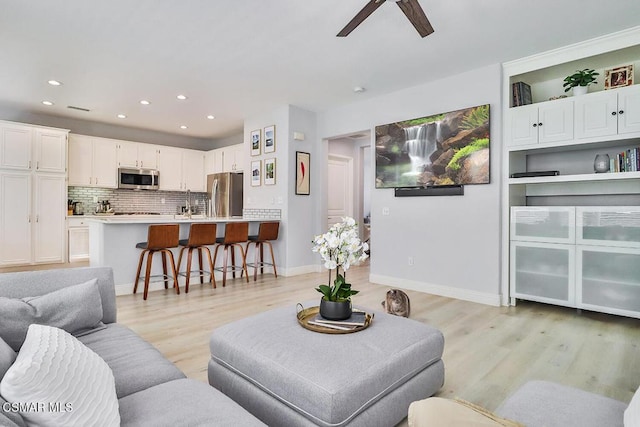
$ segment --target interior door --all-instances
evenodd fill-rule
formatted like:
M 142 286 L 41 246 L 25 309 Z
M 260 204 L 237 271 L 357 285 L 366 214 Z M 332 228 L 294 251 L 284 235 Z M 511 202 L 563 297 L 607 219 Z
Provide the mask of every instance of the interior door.
M 348 157 L 339 156 L 330 154 L 328 161 L 328 203 L 327 222 L 329 227 L 336 223 L 340 222 L 342 217 L 349 216 L 353 217 L 353 211 L 354 207 L 353 198 L 353 159 Z

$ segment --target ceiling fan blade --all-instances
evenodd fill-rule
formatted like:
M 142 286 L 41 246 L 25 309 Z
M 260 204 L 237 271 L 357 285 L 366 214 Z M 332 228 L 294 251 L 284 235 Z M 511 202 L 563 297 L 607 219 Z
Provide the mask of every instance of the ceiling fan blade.
M 337 35 L 337 37 L 345 37 L 349 34 L 380 6 L 384 3 L 384 0 L 370 0 L 363 8 Z
M 397 4 L 415 28 L 423 38 L 434 32 L 434 30 L 417 0 L 399 0 Z

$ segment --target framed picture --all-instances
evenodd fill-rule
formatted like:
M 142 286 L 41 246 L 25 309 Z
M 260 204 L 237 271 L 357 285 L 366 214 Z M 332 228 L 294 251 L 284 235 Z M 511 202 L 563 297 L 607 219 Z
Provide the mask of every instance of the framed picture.
M 295 194 L 300 195 L 310 195 L 310 153 L 302 152 L 296 151 L 296 173 Z
M 251 132 L 251 156 L 256 156 L 261 154 L 261 130 L 259 129 Z
M 622 87 L 633 85 L 633 65 L 627 65 L 605 70 L 605 90 Z
M 261 184 L 261 167 L 262 161 L 260 160 L 256 160 L 258 161 L 252 161 L 251 164 L 251 186 L 260 186 Z
M 269 159 L 265 159 L 264 164 L 264 185 L 275 185 L 276 181 L 276 158 L 271 158 Z
M 270 153 L 275 152 L 275 142 L 276 144 L 275 137 L 276 137 L 275 132 L 275 124 L 264 128 L 264 153 Z

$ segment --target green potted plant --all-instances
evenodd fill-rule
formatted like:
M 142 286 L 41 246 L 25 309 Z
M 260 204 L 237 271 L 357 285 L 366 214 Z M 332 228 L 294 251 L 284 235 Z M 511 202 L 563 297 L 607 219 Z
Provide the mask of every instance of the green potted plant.
M 360 241 L 355 220 L 346 216 L 341 222 L 332 226 L 327 233 L 315 237 L 313 241 L 314 245 L 312 251 L 320 254 L 325 262 L 324 266 L 329 270 L 329 278 L 328 285 L 322 284 L 315 289 L 322 294 L 319 311 L 321 316 L 331 320 L 341 320 L 350 317 L 352 312 L 351 297 L 359 292 L 351 288 L 351 284 L 346 282 L 346 272 L 350 267 L 367 258 L 368 244 Z M 337 278 L 331 284 L 332 272 L 335 268 Z M 339 274 L 341 268 L 344 274 Z
M 592 69 L 586 69 L 582 70 L 578 70 L 573 74 L 565 77 L 563 87 L 565 87 L 565 92 L 567 92 L 572 88 L 574 96 L 586 94 L 588 90 L 588 85 L 592 84 L 597 83 L 596 78 L 599 74 L 599 73 Z

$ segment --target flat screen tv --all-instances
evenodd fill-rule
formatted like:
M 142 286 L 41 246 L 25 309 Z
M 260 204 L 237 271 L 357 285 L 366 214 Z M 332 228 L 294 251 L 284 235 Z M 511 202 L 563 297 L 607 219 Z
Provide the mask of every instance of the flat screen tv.
M 399 122 L 376 126 L 376 188 L 394 188 L 486 184 L 490 183 L 490 108 L 488 104 L 460 110 Z

